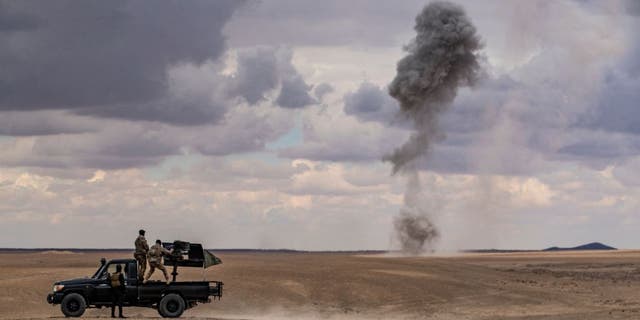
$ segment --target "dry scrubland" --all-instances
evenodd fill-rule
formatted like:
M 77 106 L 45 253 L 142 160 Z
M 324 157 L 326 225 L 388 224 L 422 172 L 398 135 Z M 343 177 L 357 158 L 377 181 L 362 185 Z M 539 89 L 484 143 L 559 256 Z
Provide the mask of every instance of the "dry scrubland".
M 183 318 L 233 319 L 452 319 L 640 319 L 640 252 L 633 251 L 615 252 L 575 252 L 508 254 L 468 254 L 444 257 L 392 257 L 376 255 L 363 256 L 340 254 L 220 253 L 225 264 L 208 269 L 206 275 L 209 280 L 219 279 L 225 282 L 225 293 L 222 300 L 199 306 L 186 312 Z M 54 280 L 92 275 L 102 255 L 108 258 L 129 257 L 130 252 L 82 253 L 46 252 L 42 253 L 0 253 L 0 318 L 62 318 L 59 308 L 48 305 L 44 300 Z M 125 315 L 132 317 L 160 317 L 154 309 L 125 308 Z M 111 316 L 107 309 L 89 309 L 83 318 L 103 318 Z M 183 279 L 202 279 L 200 269 L 182 273 Z

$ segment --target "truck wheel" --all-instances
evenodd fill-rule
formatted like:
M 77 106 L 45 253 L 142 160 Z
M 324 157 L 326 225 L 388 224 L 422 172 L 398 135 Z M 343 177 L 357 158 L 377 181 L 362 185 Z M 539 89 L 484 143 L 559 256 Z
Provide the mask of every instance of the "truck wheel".
M 80 317 L 84 312 L 86 308 L 86 302 L 83 296 L 77 293 L 71 293 L 66 295 L 63 299 L 61 303 L 61 310 L 64 315 L 68 317 Z
M 158 305 L 158 311 L 162 317 L 167 317 L 171 318 L 180 317 L 185 309 L 185 302 L 183 298 L 177 294 L 170 293 L 172 294 L 168 294 L 162 298 Z

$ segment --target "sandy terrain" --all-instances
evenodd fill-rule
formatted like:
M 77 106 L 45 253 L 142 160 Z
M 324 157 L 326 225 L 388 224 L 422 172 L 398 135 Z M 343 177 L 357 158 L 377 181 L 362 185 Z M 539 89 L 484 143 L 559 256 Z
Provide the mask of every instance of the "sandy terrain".
M 450 256 L 409 258 L 374 255 L 362 256 L 343 254 L 221 253 L 223 265 L 209 268 L 204 275 L 210 280 L 225 281 L 225 293 L 222 299 L 187 310 L 182 317 L 220 319 L 528 319 L 640 319 L 640 251 L 622 251 L 613 253 L 577 252 L 513 254 L 469 254 Z M 47 305 L 45 298 L 55 280 L 92 275 L 101 256 L 111 258 L 131 256 L 129 252 L 91 253 L 50 252 L 41 253 L 0 253 L 0 318 L 62 318 L 59 307 Z M 125 308 L 125 315 L 134 318 L 160 317 L 154 309 Z M 107 309 L 88 309 L 83 318 L 106 318 L 111 314 Z M 202 279 L 203 273 L 199 269 L 181 274 L 181 279 Z

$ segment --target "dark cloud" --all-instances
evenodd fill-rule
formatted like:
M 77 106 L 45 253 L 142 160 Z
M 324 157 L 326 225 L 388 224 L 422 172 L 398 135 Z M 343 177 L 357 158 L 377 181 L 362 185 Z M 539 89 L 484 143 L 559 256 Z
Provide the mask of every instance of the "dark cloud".
M 73 134 L 91 132 L 95 131 L 101 126 L 99 121 L 91 118 L 70 115 L 66 112 L 62 111 L 47 111 L 22 112 L 20 111 L 4 111 L 0 112 L 0 135 L 13 136 L 31 136 L 61 134 Z
M 143 102 L 135 104 L 113 105 L 108 106 L 82 109 L 76 112 L 80 114 L 109 118 L 116 118 L 130 120 L 144 120 L 161 122 L 184 126 L 191 125 L 199 125 L 218 122 L 223 118 L 228 109 L 228 105 L 223 101 L 212 99 L 207 96 L 200 96 L 194 95 L 190 96 L 175 97 L 171 96 L 150 102 Z
M 634 0 L 626 0 L 625 3 L 627 11 L 630 15 L 636 16 L 640 16 L 640 1 Z
M 638 143 L 631 145 L 627 143 L 616 143 L 601 141 L 583 141 L 565 146 L 558 150 L 559 154 L 569 156 L 574 159 L 580 159 L 587 161 L 600 158 L 611 159 L 618 158 L 622 156 L 626 156 L 637 155 L 640 147 Z
M 167 74 L 169 67 L 181 63 L 199 64 L 218 59 L 225 49 L 225 39 L 221 30 L 242 1 L 160 1 L 151 3 L 147 1 L 33 1 L 7 1 L 1 3 L 0 25 L 4 31 L 0 35 L 0 67 L 3 71 L 0 75 L 0 110 L 72 109 L 88 108 L 81 113 L 102 116 L 124 117 L 122 109 L 133 109 L 133 119 L 171 121 L 176 114 L 194 111 L 192 116 L 185 116 L 177 122 L 187 122 L 191 118 L 208 118 L 213 117 L 201 108 L 181 107 L 173 104 L 154 109 L 155 102 L 167 96 L 168 81 Z M 135 108 L 144 109 L 150 107 L 149 112 L 138 112 Z
M 634 49 L 630 53 L 627 58 L 625 62 L 627 63 L 625 68 L 629 75 L 636 78 L 640 78 L 640 34 L 634 45 L 633 43 Z M 638 27 L 640 28 L 640 23 L 637 23 Z
M 603 89 L 599 101 L 599 103 L 592 118 L 588 120 L 586 126 L 594 129 L 602 129 L 614 132 L 632 133 L 637 135 L 640 134 L 640 108 L 638 108 L 638 101 L 640 101 L 640 78 L 636 79 L 631 79 L 624 75 L 613 75 Z
M 314 87 L 313 91 L 314 95 L 318 100 L 322 100 L 322 99 L 325 95 L 330 93 L 334 91 L 334 87 L 327 83 L 322 83 Z
M 238 53 L 236 73 L 232 76 L 229 93 L 232 96 L 242 96 L 249 104 L 253 105 L 265 99 L 265 93 L 276 88 L 279 82 L 278 61 L 275 49 L 270 47 L 259 47 L 245 50 Z
M 499 106 L 503 106 L 508 100 L 511 93 L 517 91 L 521 86 L 519 83 L 507 76 L 503 76 L 496 78 L 485 78 L 482 83 L 472 89 L 465 88 L 461 89 L 457 98 L 452 107 L 444 113 L 440 121 L 444 131 L 449 135 L 462 134 L 476 135 L 491 128 L 498 120 Z M 445 141 L 445 143 L 451 143 L 451 141 Z
M 609 68 L 603 79 L 599 92 L 599 97 L 596 105 L 593 111 L 582 116 L 577 126 L 584 128 L 609 131 L 615 133 L 626 133 L 636 135 L 640 135 L 640 109 L 637 102 L 640 101 L 640 36 L 633 34 L 629 46 L 622 59 Z M 632 25 L 640 27 L 640 20 L 638 20 Z M 633 1 L 638 7 L 640 7 L 640 2 Z
M 398 103 L 384 90 L 373 84 L 368 82 L 363 82 L 356 91 L 347 93 L 344 97 L 344 112 L 349 115 L 353 115 L 360 120 L 365 121 L 375 121 L 385 123 L 392 123 L 391 119 L 395 118 L 399 111 Z
M 21 12 L 15 12 L 14 8 L 4 3 L 0 2 L 0 32 L 24 31 L 36 28 L 38 25 L 38 21 L 33 17 Z
M 254 105 L 263 100 L 267 100 L 267 94 L 279 86 L 280 90 L 275 102 L 276 105 L 286 108 L 301 108 L 318 102 L 309 95 L 313 86 L 308 85 L 292 63 L 293 53 L 290 48 L 278 47 L 267 47 L 261 46 L 253 48 L 239 50 L 237 61 L 237 70 L 228 80 L 227 94 L 232 97 L 238 96 L 244 98 L 250 105 Z
M 280 91 L 275 101 L 278 106 L 289 109 L 301 108 L 318 103 L 315 99 L 310 96 L 313 86 L 306 83 L 304 79 L 292 63 L 293 55 L 293 50 L 284 48 L 278 51 L 277 54 L 280 61 Z
M 293 74 L 282 80 L 282 84 L 280 92 L 275 102 L 279 106 L 292 109 L 296 108 L 300 108 L 317 103 L 317 101 L 310 96 L 311 85 L 307 85 L 301 75 L 297 74 Z
M 636 32 L 632 32 L 630 35 L 629 47 L 623 60 L 620 68 L 623 72 L 627 72 L 630 76 L 636 78 L 640 78 L 640 33 Z M 635 5 L 635 16 L 630 24 L 632 29 L 637 30 L 640 28 L 640 1 L 634 1 L 633 2 Z

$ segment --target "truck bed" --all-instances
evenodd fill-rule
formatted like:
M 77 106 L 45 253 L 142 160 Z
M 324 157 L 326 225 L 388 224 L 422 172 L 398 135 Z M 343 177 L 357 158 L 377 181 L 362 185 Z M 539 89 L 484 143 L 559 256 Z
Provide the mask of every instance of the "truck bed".
M 168 285 L 164 282 L 158 281 L 151 281 L 144 284 L 138 285 L 138 293 L 139 303 L 143 304 L 157 302 L 165 294 L 173 292 L 178 293 L 188 302 L 208 302 L 210 296 L 221 298 L 222 294 L 223 283 L 218 281 L 200 281 L 178 282 L 173 282 Z

